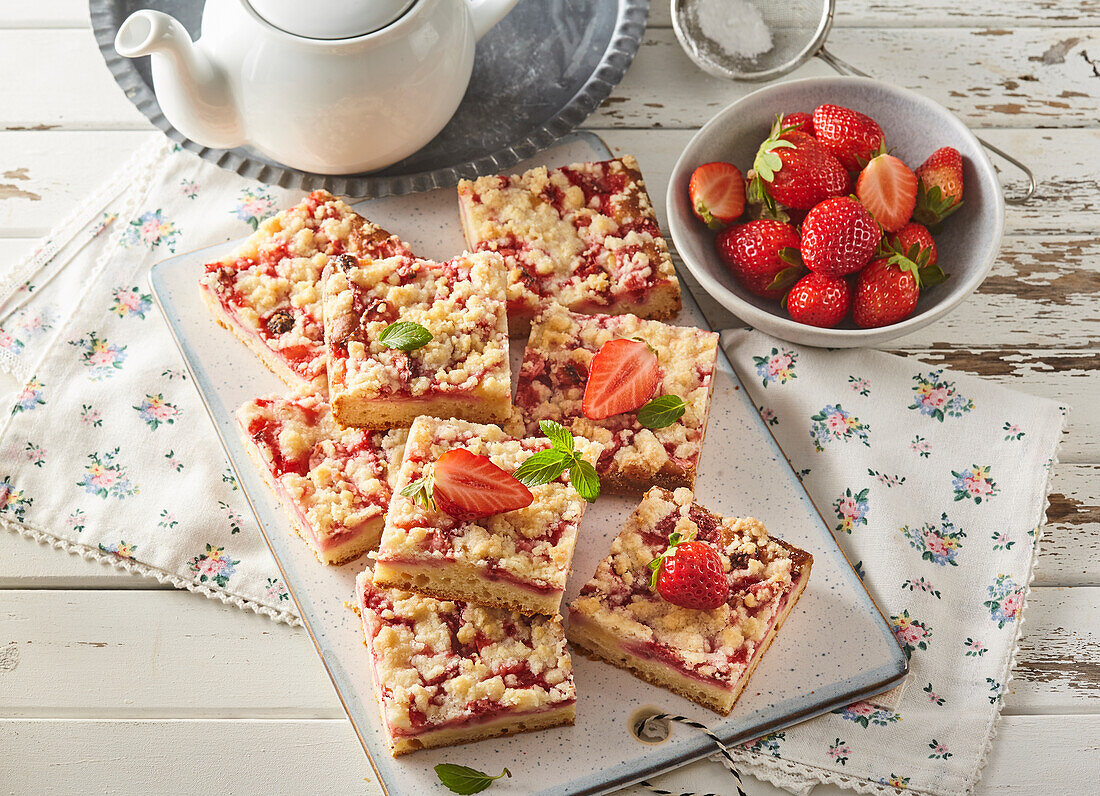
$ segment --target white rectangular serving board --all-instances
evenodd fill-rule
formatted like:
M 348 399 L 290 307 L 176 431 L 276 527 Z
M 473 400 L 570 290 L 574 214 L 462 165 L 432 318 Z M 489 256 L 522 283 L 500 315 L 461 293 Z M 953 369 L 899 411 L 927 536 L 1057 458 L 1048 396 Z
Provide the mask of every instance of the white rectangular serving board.
M 696 730 L 675 725 L 669 739 L 657 745 L 641 744 L 630 732 L 630 718 L 639 708 L 650 707 L 700 720 L 728 742 L 742 742 L 893 687 L 904 678 L 908 664 L 889 627 L 838 547 L 721 351 L 715 378 L 712 406 L 696 492 L 699 502 L 722 515 L 757 516 L 773 534 L 811 552 L 815 559 L 808 586 L 729 717 L 724 718 L 614 667 L 575 654 L 573 659 L 578 697 L 576 725 L 391 758 L 382 731 L 358 619 L 344 604 L 354 600 L 353 583 L 366 557 L 335 568 L 321 566 L 295 532 L 242 445 L 233 412 L 243 401 L 288 390 L 230 332 L 220 328 L 202 302 L 196 283 L 205 265 L 237 246 L 232 242 L 168 259 L 152 268 L 152 287 L 269 545 L 335 687 L 387 793 L 397 795 L 447 793 L 432 770 L 437 762 L 461 763 L 495 775 L 507 766 L 514 776 L 493 783 L 493 794 L 595 794 L 609 792 L 714 752 L 713 743 Z M 419 255 L 442 260 L 464 250 L 454 188 L 375 200 L 355 206 L 359 212 L 407 241 Z M 572 599 L 592 574 L 637 500 L 605 495 L 589 507 L 581 525 L 565 602 Z M 518 168 L 609 158 L 607 147 L 595 135 L 571 135 Z M 706 321 L 687 290 L 677 324 L 706 327 Z M 513 378 L 524 346 L 516 341 L 512 349 Z

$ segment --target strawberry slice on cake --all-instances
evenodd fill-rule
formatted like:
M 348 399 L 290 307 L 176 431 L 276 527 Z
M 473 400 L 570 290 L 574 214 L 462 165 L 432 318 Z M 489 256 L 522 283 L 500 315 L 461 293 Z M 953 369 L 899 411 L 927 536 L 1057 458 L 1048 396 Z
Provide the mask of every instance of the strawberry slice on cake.
M 519 439 L 508 436 L 496 426 L 419 416 L 411 426 L 378 551 L 374 555 L 374 585 L 409 590 L 440 599 L 460 600 L 531 614 L 555 614 L 559 610 L 586 501 L 570 483 L 569 474 L 559 468 L 553 479 L 527 488 L 514 475 L 527 460 L 552 447 L 546 437 Z M 599 455 L 599 446 L 583 438 L 572 439 L 573 454 L 592 464 Z
M 612 160 L 576 164 L 551 170 L 541 166 L 519 175 L 486 177 L 459 182 L 458 192 L 462 225 L 470 249 L 499 252 L 509 268 L 508 303 L 509 330 L 512 336 L 524 336 L 541 308 L 556 300 L 576 312 L 617 314 L 630 313 L 646 318 L 667 319 L 678 313 L 681 303 L 679 284 L 636 160 L 631 155 Z
M 345 202 L 320 189 L 310 194 L 301 203 L 260 223 L 257 231 L 227 257 L 207 265 L 199 283 L 202 296 L 219 324 L 233 332 L 276 374 L 290 386 L 324 394 L 327 389 L 321 306 L 320 277 L 330 257 L 347 252 L 370 258 L 412 254 L 404 242 L 355 213 Z
M 694 486 L 709 411 L 718 340 L 716 333 L 689 327 L 679 327 L 630 315 L 581 315 L 558 305 L 549 305 L 534 323 L 524 357 L 515 400 L 517 410 L 508 428 L 515 434 L 539 435 L 541 421 L 557 421 L 574 435 L 596 441 L 604 447 L 596 468 L 603 491 L 640 494 L 654 484 L 670 488 Z
M 812 555 L 771 536 L 760 522 L 751 518 L 721 518 L 694 502 L 692 491 L 683 488 L 672 492 L 656 487 L 648 491 L 611 546 L 610 552 L 569 607 L 568 637 L 573 646 L 724 715 L 729 713 L 775 636 L 803 592 L 811 572 Z

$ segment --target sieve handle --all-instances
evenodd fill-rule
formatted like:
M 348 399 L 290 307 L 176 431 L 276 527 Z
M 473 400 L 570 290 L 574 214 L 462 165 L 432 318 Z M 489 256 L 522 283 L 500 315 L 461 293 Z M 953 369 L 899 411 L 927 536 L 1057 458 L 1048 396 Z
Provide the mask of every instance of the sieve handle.
M 1017 168 L 1026 176 L 1028 184 L 1022 196 L 1005 196 L 1005 203 L 1012 205 L 1024 205 L 1031 199 L 1037 188 L 1037 180 L 1030 168 L 1014 157 L 979 137 L 977 139 L 982 146 L 1000 157 Z M 845 75 L 852 75 L 870 78 L 870 75 L 834 55 L 823 46 L 819 50 L 816 55 L 840 74 Z

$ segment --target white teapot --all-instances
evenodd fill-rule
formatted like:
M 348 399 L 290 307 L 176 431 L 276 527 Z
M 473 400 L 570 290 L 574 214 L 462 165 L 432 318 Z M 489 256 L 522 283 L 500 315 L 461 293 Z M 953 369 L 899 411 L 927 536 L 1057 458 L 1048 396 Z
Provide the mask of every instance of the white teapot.
M 113 43 L 118 54 L 131 58 L 150 55 L 154 88 L 165 117 L 179 132 L 203 146 L 224 149 L 247 145 L 278 162 L 305 171 L 327 174 L 348 174 L 381 169 L 417 151 L 442 130 L 459 106 L 472 74 L 475 42 L 510 10 L 517 0 L 206 0 L 199 40 L 193 43 L 183 26 L 171 16 L 152 10 L 135 11 L 121 26 Z

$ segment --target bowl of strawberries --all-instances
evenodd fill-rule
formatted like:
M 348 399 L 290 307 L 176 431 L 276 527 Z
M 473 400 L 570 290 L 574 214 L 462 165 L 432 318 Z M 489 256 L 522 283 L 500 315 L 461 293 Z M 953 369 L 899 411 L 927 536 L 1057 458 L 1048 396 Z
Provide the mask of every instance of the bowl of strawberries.
M 685 148 L 672 173 L 666 202 L 674 245 L 693 275 L 717 301 L 752 326 L 790 342 L 827 347 L 852 347 L 878 344 L 923 327 L 948 313 L 981 284 L 998 254 L 1004 224 L 1004 200 L 997 176 L 979 141 L 953 113 L 922 95 L 865 77 L 823 77 L 773 84 L 736 101 L 708 122 Z

